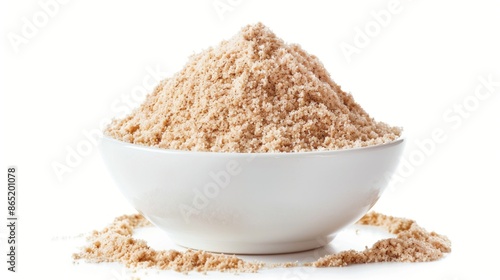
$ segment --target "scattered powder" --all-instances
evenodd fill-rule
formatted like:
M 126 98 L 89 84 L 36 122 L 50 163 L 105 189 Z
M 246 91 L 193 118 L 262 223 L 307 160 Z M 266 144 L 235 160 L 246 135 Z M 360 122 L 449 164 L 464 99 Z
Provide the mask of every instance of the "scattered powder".
M 440 235 L 434 232 L 428 232 L 419 226 L 412 220 L 401 218 L 397 218 L 377 213 L 371 212 L 360 219 L 358 223 L 364 225 L 380 226 L 386 228 L 390 233 L 398 235 L 394 238 L 384 239 L 377 242 L 370 248 L 368 248 L 363 251 L 356 251 L 352 250 L 340 252 L 341 253 L 326 256 L 312 263 L 306 265 L 318 267 L 338 267 L 353 264 L 357 264 L 381 262 L 425 262 L 437 260 L 443 257 L 443 253 L 447 253 L 451 252 L 451 242 L 446 236 Z
M 305 52 L 299 45 L 287 44 L 262 24 L 247 25 L 232 38 L 191 57 L 183 69 L 172 77 L 162 81 L 139 108 L 123 119 L 113 121 L 104 133 L 116 139 L 132 143 L 168 149 L 221 152 L 295 152 L 319 150 L 333 150 L 381 144 L 397 139 L 401 133 L 400 129 L 372 119 L 354 100 L 350 94 L 343 91 L 332 79 L 318 58 Z
M 131 268 L 154 268 L 162 270 L 173 270 L 185 273 L 192 271 L 205 272 L 210 271 L 233 272 L 255 272 L 262 268 L 291 267 L 301 266 L 326 267 L 338 267 L 356 264 L 379 262 L 424 262 L 438 260 L 451 251 L 451 243 L 447 237 L 433 232 L 428 232 L 419 226 L 412 220 L 388 216 L 372 212 L 359 219 L 358 224 L 385 227 L 390 233 L 398 235 L 394 238 L 384 239 L 377 242 L 370 248 L 360 251 L 351 250 L 325 256 L 314 262 L 301 264 L 296 262 L 277 264 L 268 264 L 253 262 L 247 262 L 235 256 L 211 253 L 195 250 L 189 250 L 182 252 L 173 250 L 165 251 L 158 251 L 151 248 L 142 240 L 137 240 L 132 237 L 134 229 L 152 225 L 140 214 L 122 216 L 115 219 L 113 223 L 101 231 L 94 231 L 88 239 L 89 243 L 80 252 L 73 255 L 74 260 L 82 259 L 92 262 L 119 262 Z
M 143 216 L 139 214 L 134 215 L 126 215 L 116 218 L 113 223 L 101 231 L 94 231 L 88 239 L 90 244 L 83 248 L 82 251 L 73 255 L 74 260 L 83 259 L 92 262 L 119 262 L 131 268 L 154 268 L 162 270 L 174 270 L 180 272 L 198 271 L 199 272 L 215 271 L 230 272 L 255 272 L 263 265 L 260 263 L 248 263 L 234 256 L 220 254 L 216 254 L 195 250 L 189 250 L 182 252 L 173 250 L 165 251 L 158 251 L 149 247 L 145 241 L 132 238 L 134 229 L 151 225 Z

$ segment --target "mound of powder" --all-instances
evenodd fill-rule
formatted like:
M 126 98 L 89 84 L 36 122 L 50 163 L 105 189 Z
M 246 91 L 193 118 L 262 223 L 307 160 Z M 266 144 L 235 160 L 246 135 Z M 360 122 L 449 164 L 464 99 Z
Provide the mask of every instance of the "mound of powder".
M 292 152 L 341 149 L 374 145 L 388 142 L 400 137 L 401 129 L 373 120 L 353 99 L 351 95 L 343 91 L 332 79 L 320 61 L 314 56 L 307 53 L 298 45 L 287 44 L 259 22 L 245 27 L 232 38 L 191 57 L 183 69 L 172 77 L 162 81 L 139 108 L 123 119 L 113 121 L 105 131 L 106 135 L 122 141 L 167 149 L 221 152 Z
M 385 227 L 391 234 L 397 234 L 396 238 L 391 238 L 378 241 L 373 246 L 362 251 L 351 250 L 325 256 L 314 262 L 301 264 L 296 262 L 291 263 L 271 264 L 252 262 L 247 262 L 235 256 L 211 253 L 194 250 L 189 250 L 182 252 L 173 250 L 167 251 L 158 251 L 151 248 L 142 240 L 137 240 L 132 237 L 134 229 L 151 225 L 141 214 L 127 215 L 116 218 L 112 224 L 100 231 L 94 231 L 89 238 L 89 244 L 82 249 L 82 251 L 73 255 L 74 260 L 82 259 L 92 262 L 120 262 L 128 267 L 139 268 L 154 268 L 164 270 L 173 270 L 186 273 L 192 271 L 205 272 L 210 271 L 233 272 L 255 272 L 262 268 L 292 267 L 301 266 L 326 267 L 337 267 L 357 264 L 379 262 L 424 262 L 438 260 L 451 251 L 451 242 L 444 236 L 426 230 L 418 226 L 414 221 L 402 218 L 396 218 L 373 212 L 360 219 L 359 224 Z

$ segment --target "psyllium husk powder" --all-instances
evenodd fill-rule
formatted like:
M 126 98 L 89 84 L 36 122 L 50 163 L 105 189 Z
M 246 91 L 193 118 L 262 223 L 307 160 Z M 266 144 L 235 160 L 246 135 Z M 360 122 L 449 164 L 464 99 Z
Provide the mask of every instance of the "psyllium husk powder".
M 392 141 L 400 136 L 402 130 L 374 120 L 354 101 L 353 97 L 334 82 L 318 58 L 305 52 L 299 45 L 287 44 L 264 25 L 260 23 L 245 27 L 231 39 L 191 57 L 183 69 L 171 77 L 162 81 L 146 99 L 142 105 L 123 119 L 116 120 L 106 129 L 105 134 L 113 138 L 131 143 L 167 149 L 197 151 L 254 153 L 277 152 L 295 152 L 344 149 L 380 144 Z
M 363 225 L 379 226 L 384 228 L 396 237 L 380 240 L 370 247 L 362 251 L 350 250 L 324 256 L 313 262 L 297 263 L 268 264 L 260 262 L 248 262 L 235 256 L 188 249 L 184 251 L 168 250 L 156 250 L 147 245 L 146 241 L 135 239 L 132 234 L 136 228 L 152 226 L 141 214 L 119 216 L 107 227 L 99 231 L 94 231 L 88 238 L 88 244 L 72 256 L 76 260 L 85 260 L 89 262 L 118 262 L 130 268 L 149 268 L 163 270 L 173 270 L 185 273 L 193 271 L 202 272 L 214 271 L 240 273 L 245 272 L 256 272 L 261 269 L 270 269 L 280 267 L 295 267 L 299 266 L 320 267 L 340 267 L 349 265 L 382 262 L 425 262 L 438 260 L 451 251 L 451 242 L 447 237 L 433 232 L 429 232 L 420 226 L 413 220 L 388 216 L 372 211 L 360 219 L 357 223 Z

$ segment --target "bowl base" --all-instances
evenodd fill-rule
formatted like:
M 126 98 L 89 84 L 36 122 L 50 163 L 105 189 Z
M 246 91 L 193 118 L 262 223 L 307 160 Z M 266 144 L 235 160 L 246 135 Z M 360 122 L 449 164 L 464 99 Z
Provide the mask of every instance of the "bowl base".
M 195 239 L 183 237 L 177 237 L 171 236 L 171 239 L 177 244 L 183 247 L 217 253 L 234 254 L 262 255 L 265 254 L 278 254 L 293 253 L 311 250 L 325 246 L 335 238 L 335 235 L 317 237 L 316 239 L 302 241 L 282 242 L 265 243 L 253 242 L 233 242 L 221 240 L 217 240 Z

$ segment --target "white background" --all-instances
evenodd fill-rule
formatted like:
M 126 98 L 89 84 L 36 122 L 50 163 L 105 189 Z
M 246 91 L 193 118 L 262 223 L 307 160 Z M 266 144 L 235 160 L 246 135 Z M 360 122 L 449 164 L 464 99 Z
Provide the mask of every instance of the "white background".
M 99 129 L 99 123 L 114 116 L 127 106 L 126 100 L 139 90 L 150 68 L 170 74 L 181 69 L 188 56 L 235 34 L 244 25 L 261 21 L 286 41 L 301 44 L 304 49 L 320 58 L 334 80 L 346 90 L 376 119 L 404 127 L 408 142 L 404 158 L 410 162 L 410 169 L 399 170 L 400 180 L 392 183 L 374 209 L 384 213 L 413 218 L 426 228 L 448 235 L 453 243 L 453 252 L 442 261 L 422 264 L 378 264 L 337 269 L 305 270 L 300 268 L 263 271 L 256 275 L 239 274 L 238 278 L 267 277 L 282 279 L 311 279 L 315 277 L 361 279 L 498 279 L 497 260 L 500 247 L 496 230 L 499 178 L 500 148 L 498 144 L 500 124 L 500 85 L 481 100 L 474 96 L 476 88 L 481 87 L 480 77 L 500 82 L 500 3 L 496 1 L 399 1 L 398 9 L 384 25 L 374 24 L 374 14 L 387 9 L 390 0 L 368 1 L 213 1 L 92 1 L 70 0 L 52 7 L 45 23 L 43 4 L 50 0 L 31 1 L 2 1 L 0 5 L 0 78 L 0 128 L 1 132 L 0 167 L 4 175 L 9 164 L 19 168 L 18 210 L 19 222 L 18 274 L 6 273 L 6 264 L 3 260 L 0 271 L 10 279 L 33 279 L 37 276 L 55 279 L 120 279 L 130 274 L 118 264 L 72 264 L 71 255 L 83 241 L 75 236 L 102 227 L 119 215 L 133 212 L 112 182 L 94 145 L 59 179 L 53 168 L 54 163 L 66 164 L 68 153 L 87 141 L 84 133 Z M 442 129 L 447 139 L 424 155 L 415 143 L 429 138 L 435 129 Z M 154 245 L 167 249 L 174 246 L 162 232 L 151 229 L 139 233 Z M 368 42 L 356 44 L 357 28 L 364 30 L 368 26 L 372 32 Z M 0 226 L 1 254 L 5 257 L 7 232 L 5 226 Z M 358 47 L 357 52 L 346 58 L 341 48 L 342 43 Z M 6 216 L 6 184 L 2 183 L 1 212 Z M 230 3 L 231 9 L 218 14 L 213 4 Z M 208 279 L 221 274 L 210 272 L 209 276 L 193 273 L 187 277 Z M 35 29 L 23 35 L 27 22 L 36 23 Z M 165 272 L 158 276 L 186 277 L 173 272 Z M 298 256 L 297 261 L 310 256 L 311 252 Z M 457 113 L 465 101 L 463 116 Z M 483 87 L 479 93 L 487 94 Z

